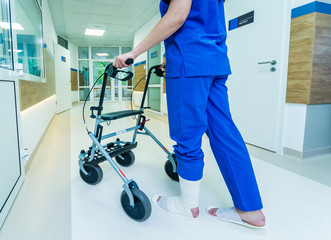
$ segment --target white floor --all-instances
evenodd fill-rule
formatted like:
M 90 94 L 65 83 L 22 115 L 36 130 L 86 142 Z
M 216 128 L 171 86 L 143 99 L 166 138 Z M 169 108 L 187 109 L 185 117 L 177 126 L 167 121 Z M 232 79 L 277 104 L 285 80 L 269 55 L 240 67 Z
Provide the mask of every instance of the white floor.
M 322 158 L 314 162 L 323 168 L 322 177 L 318 177 L 317 166 L 309 170 L 309 164 L 300 164 L 300 162 L 278 156 L 272 153 L 249 147 L 251 154 L 258 157 L 252 159 L 264 204 L 264 212 L 267 218 L 267 228 L 263 230 L 254 230 L 221 221 L 208 217 L 204 210 L 210 205 L 232 206 L 231 199 L 209 147 L 207 138 L 203 138 L 203 149 L 205 153 L 205 169 L 201 188 L 200 217 L 195 221 L 182 219 L 165 213 L 153 206 L 152 215 L 146 222 L 140 223 L 131 220 L 123 211 L 120 204 L 120 195 L 122 191 L 122 181 L 107 162 L 101 164 L 104 174 L 102 182 L 95 186 L 88 185 L 81 180 L 78 170 L 77 157 L 81 149 L 87 149 L 91 142 L 81 121 L 81 105 L 77 105 L 70 111 L 55 117 L 34 158 L 24 184 L 0 233 L 0 240 L 32 240 L 68 239 L 77 240 L 94 239 L 98 240 L 109 239 L 168 239 L 222 239 L 227 240 L 246 239 L 271 239 L 330 240 L 331 212 L 331 179 L 326 179 L 331 173 L 331 167 L 325 169 L 331 159 Z M 175 195 L 179 193 L 178 184 L 169 179 L 162 168 L 167 158 L 165 154 L 148 136 L 138 136 L 138 146 L 134 151 L 137 160 L 130 168 L 121 168 L 127 176 L 134 179 L 147 196 L 151 198 L 154 194 Z M 167 122 L 153 118 L 146 125 L 170 150 L 173 143 L 169 138 Z M 115 121 L 111 130 L 124 128 L 135 123 L 131 118 Z M 105 111 L 124 109 L 124 104 L 106 105 Z M 129 140 L 132 134 L 125 134 L 122 139 Z M 68 122 L 70 122 L 71 136 L 68 132 Z M 93 128 L 92 121 L 88 125 Z M 71 146 L 67 145 L 70 138 Z M 301 168 L 295 172 L 295 168 Z

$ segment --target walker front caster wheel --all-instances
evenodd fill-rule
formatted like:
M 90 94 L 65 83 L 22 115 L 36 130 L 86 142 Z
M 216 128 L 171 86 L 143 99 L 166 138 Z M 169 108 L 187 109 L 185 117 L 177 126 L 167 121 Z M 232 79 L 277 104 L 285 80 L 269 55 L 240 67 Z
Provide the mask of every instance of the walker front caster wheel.
M 132 151 L 128 151 L 128 152 L 123 153 L 115 157 L 116 160 L 121 166 L 128 167 L 132 165 L 134 163 L 135 159 L 134 153 Z
M 169 159 L 165 164 L 164 167 L 166 174 L 174 181 L 179 182 L 179 178 L 177 172 L 173 172 L 173 167 L 171 162 L 170 161 Z
M 102 179 L 103 177 L 103 172 L 100 166 L 98 165 L 94 165 L 86 163 L 84 164 L 83 165 L 84 169 L 88 172 L 88 175 L 85 175 L 80 169 L 80 175 L 83 180 L 84 181 L 89 184 L 94 185 L 98 184 Z
M 150 217 L 151 213 L 151 209 L 152 209 L 150 201 L 146 195 L 140 190 L 132 187 L 131 191 L 133 195 L 134 199 L 134 202 L 135 206 L 133 207 L 130 206 L 130 203 L 128 195 L 125 191 L 122 192 L 121 197 L 121 204 L 123 208 L 123 209 L 129 217 L 136 221 L 141 222 L 145 221 L 146 220 Z

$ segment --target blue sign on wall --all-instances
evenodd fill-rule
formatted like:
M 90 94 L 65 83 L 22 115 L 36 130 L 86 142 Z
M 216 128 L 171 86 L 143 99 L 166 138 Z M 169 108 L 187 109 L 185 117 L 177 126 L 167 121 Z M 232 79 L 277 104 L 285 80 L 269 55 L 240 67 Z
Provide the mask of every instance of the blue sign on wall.
M 229 21 L 229 31 L 233 30 L 237 28 L 241 27 L 254 22 L 254 11 L 252 11 L 248 13 L 236 18 Z
M 151 58 L 156 58 L 158 56 L 158 52 L 156 51 L 151 53 Z
M 66 58 L 63 56 L 61 56 L 61 61 L 66 62 Z

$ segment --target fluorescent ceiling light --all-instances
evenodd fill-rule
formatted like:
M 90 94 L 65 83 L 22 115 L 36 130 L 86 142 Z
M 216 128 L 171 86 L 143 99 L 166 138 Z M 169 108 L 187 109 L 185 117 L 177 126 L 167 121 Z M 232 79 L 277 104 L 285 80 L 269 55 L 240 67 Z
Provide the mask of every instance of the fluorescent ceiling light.
M 96 53 L 97 56 L 109 56 L 109 54 L 107 53 Z
M 21 24 L 17 23 L 12 23 L 12 26 L 13 30 L 24 30 L 23 26 Z M 9 22 L 0 22 L 0 27 L 4 29 L 10 29 L 10 25 Z
M 20 50 L 14 49 L 15 50 L 12 52 L 16 53 L 20 53 L 24 51 L 22 50 Z M 13 50 L 9 49 L 8 52 L 11 52 Z
M 85 34 L 85 35 L 96 36 L 103 36 L 105 31 L 105 30 L 90 29 L 86 29 Z

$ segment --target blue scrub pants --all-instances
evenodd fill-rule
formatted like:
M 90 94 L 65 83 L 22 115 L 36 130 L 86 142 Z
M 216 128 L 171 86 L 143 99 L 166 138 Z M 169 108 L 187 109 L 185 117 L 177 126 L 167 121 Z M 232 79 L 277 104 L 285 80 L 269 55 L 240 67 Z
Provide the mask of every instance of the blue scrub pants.
M 202 140 L 202 136 L 207 133 L 213 153 L 233 200 L 235 207 L 243 211 L 251 211 L 263 209 L 261 198 L 248 152 L 242 137 L 232 119 L 229 107 L 226 83 L 228 76 L 216 76 L 186 77 L 183 73 L 181 77 L 166 77 L 166 82 L 168 113 L 171 138 L 178 144 L 174 146 L 178 167 L 177 172 L 183 178 L 187 180 L 194 181 L 200 180 L 203 175 L 204 159 L 204 154 L 201 148 Z

